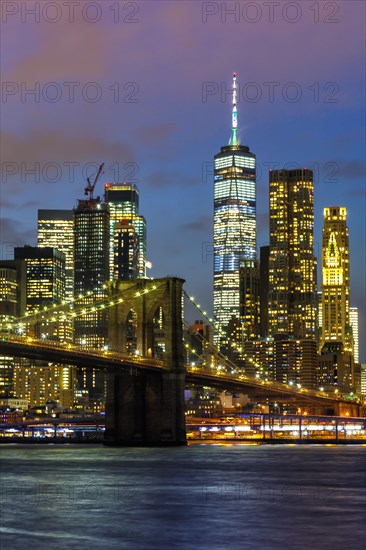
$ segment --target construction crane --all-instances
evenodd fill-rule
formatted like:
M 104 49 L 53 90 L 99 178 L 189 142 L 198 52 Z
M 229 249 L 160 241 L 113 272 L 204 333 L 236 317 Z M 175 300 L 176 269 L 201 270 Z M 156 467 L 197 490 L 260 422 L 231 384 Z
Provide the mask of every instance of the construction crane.
M 99 179 L 104 167 L 104 163 L 102 163 L 99 167 L 97 174 L 93 182 L 92 183 L 89 177 L 87 177 L 87 187 L 85 187 L 84 192 L 85 196 L 89 195 L 89 203 L 91 207 L 94 199 L 93 195 L 96 184 L 98 180 Z

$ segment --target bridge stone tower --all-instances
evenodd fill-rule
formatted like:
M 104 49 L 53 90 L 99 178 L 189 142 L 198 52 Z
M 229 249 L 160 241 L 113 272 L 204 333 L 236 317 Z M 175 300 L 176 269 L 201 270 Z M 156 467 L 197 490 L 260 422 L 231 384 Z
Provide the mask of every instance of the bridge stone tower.
M 156 357 L 156 349 L 163 350 L 163 359 L 166 365 L 164 369 L 129 367 L 114 371 L 107 375 L 106 421 L 105 443 L 117 445 L 186 445 L 184 390 L 185 386 L 185 368 L 182 319 L 182 292 L 184 280 L 178 278 L 170 277 L 161 279 L 138 279 L 126 281 L 113 281 L 110 285 L 110 299 L 118 304 L 110 308 L 109 327 L 109 350 L 123 353 L 131 352 L 131 330 L 134 330 L 134 344 L 137 355 L 147 359 Z M 157 311 L 160 316 L 161 328 L 164 335 L 162 348 L 157 348 Z

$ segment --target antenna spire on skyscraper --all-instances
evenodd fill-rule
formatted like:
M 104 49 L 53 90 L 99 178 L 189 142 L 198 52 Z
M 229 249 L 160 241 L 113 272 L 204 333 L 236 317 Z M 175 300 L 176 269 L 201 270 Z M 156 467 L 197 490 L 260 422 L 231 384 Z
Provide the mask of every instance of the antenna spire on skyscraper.
M 237 97 L 236 78 L 236 74 L 234 71 L 233 76 L 233 93 L 232 114 L 232 129 L 231 136 L 229 141 L 229 145 L 233 146 L 237 146 L 239 143 L 238 144 L 237 131 Z

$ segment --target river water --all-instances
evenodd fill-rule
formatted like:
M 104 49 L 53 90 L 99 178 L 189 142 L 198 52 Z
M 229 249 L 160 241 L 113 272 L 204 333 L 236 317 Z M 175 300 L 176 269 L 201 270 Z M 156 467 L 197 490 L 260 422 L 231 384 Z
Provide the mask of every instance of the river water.
M 55 549 L 160 550 L 169 549 L 206 550 L 210 549 L 257 550 L 287 549 L 292 550 L 318 549 L 341 550 L 353 548 L 366 548 L 366 446 L 327 446 L 215 444 L 193 444 L 184 448 L 161 448 L 125 449 L 86 445 L 3 445 L 1 449 L 1 548 L 46 550 Z

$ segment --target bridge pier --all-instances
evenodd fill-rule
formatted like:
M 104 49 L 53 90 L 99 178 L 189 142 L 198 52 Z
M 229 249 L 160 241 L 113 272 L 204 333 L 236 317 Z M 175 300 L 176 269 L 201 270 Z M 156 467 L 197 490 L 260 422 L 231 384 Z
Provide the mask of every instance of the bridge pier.
M 140 371 L 133 373 L 109 373 L 107 381 L 106 422 L 105 443 L 123 446 L 152 445 L 186 445 L 184 392 L 185 384 L 185 373 L 149 373 Z
M 185 388 L 185 369 L 182 318 L 182 294 L 183 280 L 175 277 L 155 280 L 143 279 L 131 281 L 116 281 L 112 283 L 111 300 L 115 299 L 116 295 L 123 295 L 123 302 L 113 308 L 110 318 L 109 341 L 110 349 L 124 353 L 124 334 L 127 316 L 131 308 L 135 311 L 138 319 L 137 348 L 142 356 L 149 356 L 153 347 L 154 336 L 153 331 L 153 318 L 157 308 L 161 307 L 164 313 L 165 325 L 165 349 L 164 360 L 167 367 L 159 369 L 144 368 L 142 359 L 141 368 L 133 367 L 113 371 L 107 375 L 106 421 L 105 444 L 126 446 L 147 445 L 185 445 L 186 441 L 184 392 Z

